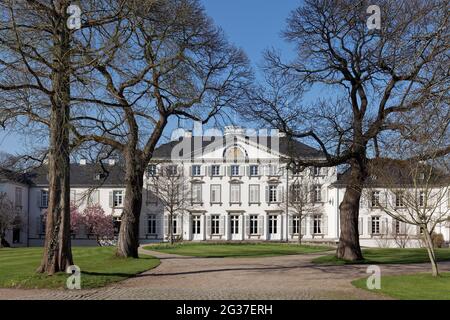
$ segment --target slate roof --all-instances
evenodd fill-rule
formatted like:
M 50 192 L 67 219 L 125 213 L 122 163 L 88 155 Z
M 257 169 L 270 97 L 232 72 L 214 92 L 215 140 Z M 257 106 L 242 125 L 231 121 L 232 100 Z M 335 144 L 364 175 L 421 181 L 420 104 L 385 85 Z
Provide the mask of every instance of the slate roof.
M 11 170 L 4 168 L 0 168 L 0 182 L 10 181 L 19 183 L 24 184 L 28 184 L 31 182 L 30 181 L 27 174 L 15 172 Z
M 99 164 L 87 164 L 83 165 L 77 164 L 71 164 L 70 169 L 70 183 L 71 187 L 124 187 L 124 168 L 120 165 L 115 165 L 111 166 L 106 164 L 104 166 L 105 172 Z M 37 186 L 47 186 L 48 184 L 47 166 L 43 166 L 33 170 L 29 174 L 29 179 L 31 180 L 31 184 Z
M 244 139 L 263 144 L 269 149 L 277 151 L 282 154 L 296 157 L 311 158 L 323 157 L 323 153 L 320 151 L 296 140 L 290 140 L 286 137 L 282 137 L 278 138 L 278 151 L 275 146 L 276 140 L 272 137 L 249 137 L 247 135 Z M 162 145 L 155 150 L 153 157 L 155 159 L 170 160 L 173 148 L 180 143 L 183 138 L 182 142 L 187 147 L 186 149 L 193 151 L 199 151 L 194 149 L 194 138 L 188 138 L 184 137 L 176 141 L 172 141 Z M 202 141 L 202 151 L 208 146 L 215 143 L 219 146 L 221 141 L 215 137 L 204 137 Z M 223 144 L 224 146 L 227 140 L 222 139 Z M 181 152 L 180 157 L 186 157 Z
M 450 175 L 445 173 L 444 171 L 426 164 L 418 164 L 403 160 L 397 160 L 382 158 L 381 159 L 371 160 L 369 164 L 368 176 L 364 184 L 364 187 L 376 188 L 389 187 L 409 187 L 420 184 L 430 186 L 446 186 L 450 185 Z M 345 170 L 342 174 L 338 174 L 337 181 L 333 182 L 331 185 L 335 187 L 345 187 L 349 184 L 350 176 L 350 169 Z M 422 183 L 419 174 L 422 172 L 425 178 Z

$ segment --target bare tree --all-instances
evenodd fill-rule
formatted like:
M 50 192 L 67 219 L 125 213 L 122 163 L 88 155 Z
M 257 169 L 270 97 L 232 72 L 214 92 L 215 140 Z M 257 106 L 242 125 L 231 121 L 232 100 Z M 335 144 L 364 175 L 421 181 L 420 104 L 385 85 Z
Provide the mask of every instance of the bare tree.
M 366 11 L 371 1 L 331 0 L 305 0 L 301 7 L 293 11 L 289 17 L 284 37 L 296 47 L 296 57 L 288 63 L 274 50 L 267 52 L 265 71 L 267 84 L 252 91 L 249 95 L 251 101 L 248 108 L 252 119 L 256 117 L 286 133 L 290 139 L 302 139 L 315 145 L 322 151 L 324 160 L 293 157 L 289 160 L 301 167 L 347 165 L 350 169 L 350 179 L 340 209 L 340 239 L 336 254 L 338 258 L 349 260 L 359 260 L 363 258 L 359 243 L 358 220 L 362 186 L 368 175 L 367 170 L 369 158 L 380 156 L 385 146 L 402 132 L 412 132 L 401 119 L 416 113 L 431 101 L 448 95 L 449 35 L 449 13 L 447 1 L 398 1 L 386 0 L 377 2 L 381 10 L 382 21 L 380 30 L 368 30 L 366 23 L 369 16 Z M 444 155 L 450 152 L 449 140 L 444 142 L 432 155 Z M 321 91 L 321 98 L 307 104 L 307 94 L 317 94 Z M 426 159 L 431 153 L 413 155 L 417 159 Z M 438 128 L 440 124 L 428 123 L 431 127 Z M 438 110 L 443 106 L 435 105 Z
M 371 175 L 376 177 L 377 184 L 385 191 L 374 191 L 375 189 L 368 188 L 367 190 L 372 193 L 377 192 L 377 206 L 395 220 L 410 226 L 414 226 L 415 231 L 422 237 L 429 256 L 432 267 L 432 273 L 434 277 L 439 275 L 432 237 L 437 225 L 447 222 L 450 215 L 450 208 L 448 204 L 450 180 L 450 175 L 448 171 L 443 168 L 437 160 L 433 159 L 426 163 L 420 162 L 405 161 L 389 162 L 383 161 L 382 170 L 379 164 L 370 166 Z
M 184 173 L 183 166 L 163 164 L 155 175 L 149 175 L 149 181 L 148 188 L 155 198 L 156 202 L 161 205 L 164 210 L 167 214 L 167 223 L 168 237 L 170 244 L 174 244 L 174 236 L 173 229 L 174 219 L 183 215 L 192 205 L 191 201 L 192 197 L 189 180 Z
M 96 40 L 112 44 L 108 49 L 89 57 L 93 71 L 91 79 L 83 84 L 81 94 L 73 99 L 78 102 L 80 115 L 72 117 L 71 129 L 78 144 L 93 142 L 110 146 L 124 157 L 126 191 L 118 242 L 117 255 L 127 257 L 137 257 L 139 242 L 139 221 L 142 204 L 143 176 L 159 140 L 172 117 L 207 122 L 215 116 L 225 107 L 233 107 L 241 96 L 250 76 L 247 59 L 243 52 L 227 43 L 221 30 L 214 26 L 197 0 L 137 0 L 127 2 L 127 15 L 116 26 L 98 32 Z
M 43 1 L 33 0 L 25 1 L 3 0 L 0 3 L 0 63 L 1 75 L 0 79 L 1 107 L 0 119 L 3 126 L 8 125 L 17 127 L 21 126 L 29 129 L 29 123 L 38 123 L 48 134 L 47 138 L 49 146 L 48 151 L 44 153 L 48 160 L 49 200 L 48 215 L 46 227 L 45 247 L 41 264 L 38 271 L 50 274 L 60 271 L 65 271 L 66 267 L 73 264 L 70 239 L 70 201 L 69 197 L 70 179 L 69 167 L 71 150 L 69 128 L 72 81 L 79 76 L 77 72 L 84 64 L 84 60 L 80 58 L 80 51 L 74 45 L 75 31 L 69 29 L 68 22 L 70 15 L 67 10 L 72 1 L 66 0 Z M 92 1 L 83 2 L 85 16 L 80 29 L 90 28 L 108 23 L 116 18 L 116 12 L 104 6 L 115 1 Z
M 22 226 L 23 222 L 20 216 L 16 212 L 13 205 L 12 201 L 8 198 L 7 194 L 2 192 L 0 195 L 0 247 L 10 247 L 10 245 L 6 239 L 6 232 L 10 231 L 16 228 L 20 228 Z
M 302 227 L 306 221 L 307 216 L 312 217 L 316 214 L 320 214 L 321 212 L 320 208 L 314 199 L 314 195 L 311 191 L 312 186 L 310 181 L 302 177 L 296 176 L 289 188 L 289 193 L 286 202 L 283 202 L 282 206 L 287 207 L 288 211 L 291 212 L 293 219 L 297 219 L 298 223 L 297 227 L 298 231 L 298 243 L 301 244 L 304 235 L 302 232 Z

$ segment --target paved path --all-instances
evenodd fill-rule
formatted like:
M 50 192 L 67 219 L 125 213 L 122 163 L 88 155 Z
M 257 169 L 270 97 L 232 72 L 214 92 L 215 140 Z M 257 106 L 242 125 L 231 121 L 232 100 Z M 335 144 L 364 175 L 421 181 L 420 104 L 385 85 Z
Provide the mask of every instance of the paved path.
M 200 258 L 186 257 L 149 251 L 141 249 L 141 253 L 150 254 L 161 259 L 161 264 L 156 268 L 130 279 L 98 289 L 68 291 L 70 290 L 40 290 L 0 289 L 0 299 L 165 299 L 188 300 L 229 299 L 367 299 L 381 299 L 385 297 L 367 291 L 354 288 L 350 282 L 355 279 L 366 276 L 366 266 L 349 265 L 345 266 L 320 266 L 312 264 L 310 260 L 322 254 L 290 255 L 286 256 L 255 258 Z M 425 264 L 415 265 L 381 265 L 382 275 L 404 273 L 425 272 L 429 271 L 429 265 Z M 450 270 L 450 262 L 440 264 L 441 270 Z

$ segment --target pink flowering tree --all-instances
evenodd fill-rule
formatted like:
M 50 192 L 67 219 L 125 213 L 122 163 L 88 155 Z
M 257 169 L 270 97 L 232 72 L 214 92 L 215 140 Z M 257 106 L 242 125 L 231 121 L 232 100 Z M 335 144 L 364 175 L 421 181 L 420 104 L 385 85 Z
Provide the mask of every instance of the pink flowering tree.
M 87 207 L 83 212 L 84 225 L 86 226 L 86 231 L 90 234 L 95 236 L 97 243 L 101 246 L 105 240 L 110 240 L 114 238 L 114 229 L 112 216 L 106 215 L 103 209 L 100 205 L 96 204 Z

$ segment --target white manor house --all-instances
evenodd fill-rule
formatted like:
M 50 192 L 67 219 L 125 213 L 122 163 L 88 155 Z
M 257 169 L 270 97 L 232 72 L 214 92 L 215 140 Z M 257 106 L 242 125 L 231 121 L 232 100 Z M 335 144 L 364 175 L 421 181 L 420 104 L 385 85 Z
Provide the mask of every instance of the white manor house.
M 167 241 L 169 230 L 168 216 L 164 207 L 150 189 L 149 184 L 153 176 L 160 174 L 162 167 L 169 167 L 173 174 L 183 175 L 190 185 L 190 205 L 174 217 L 171 228 L 176 238 L 185 241 L 297 241 L 300 233 L 304 242 L 338 243 L 339 235 L 339 205 L 344 197 L 346 172 L 339 175 L 336 168 L 308 168 L 300 173 L 294 174 L 285 169 L 287 154 L 305 158 L 324 159 L 320 151 L 299 142 L 290 142 L 281 134 L 252 137 L 247 136 L 245 130 L 237 127 L 226 127 L 223 137 L 205 137 L 197 139 L 189 132 L 159 147 L 155 152 L 144 179 L 144 190 L 140 224 L 140 239 L 141 243 Z M 6 193 L 13 203 L 16 211 L 25 222 L 21 228 L 8 232 L 7 239 L 12 246 L 38 246 L 43 244 L 45 229 L 43 214 L 48 202 L 48 183 L 45 168 L 41 167 L 26 176 L 14 174 L 8 170 L 2 170 L 0 177 L 0 192 Z M 112 215 L 117 228 L 119 224 L 125 195 L 123 179 L 123 168 L 118 161 L 111 160 L 106 164 L 107 174 L 99 166 L 82 160 L 71 166 L 71 200 L 79 206 L 81 212 L 88 204 L 100 204 L 107 214 Z M 406 234 L 411 241 L 407 246 L 417 246 L 420 232 L 416 227 L 411 228 L 385 214 L 377 205 L 383 186 L 378 186 L 379 191 L 372 189 L 369 197 L 361 197 L 359 228 L 361 245 L 370 247 L 381 246 L 396 246 L 397 235 Z M 288 198 L 294 196 L 297 187 L 305 196 L 304 211 L 305 217 L 301 219 Z M 83 231 L 73 235 L 72 245 L 96 245 L 95 240 Z M 448 245 L 450 238 L 450 224 L 448 221 L 437 225 L 435 232 L 443 235 Z

